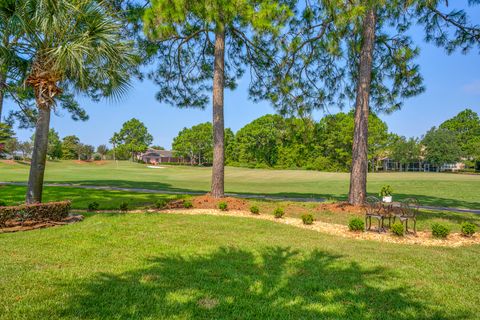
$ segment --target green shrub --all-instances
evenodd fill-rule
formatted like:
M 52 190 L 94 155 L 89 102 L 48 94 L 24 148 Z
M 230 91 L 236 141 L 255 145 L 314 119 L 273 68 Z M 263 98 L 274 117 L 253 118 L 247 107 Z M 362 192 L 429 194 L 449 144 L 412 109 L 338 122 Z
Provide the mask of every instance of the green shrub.
M 129 210 L 129 203 L 124 201 L 125 202 L 120 203 L 119 209 L 121 210 L 119 211 L 126 212 Z
M 404 231 L 405 231 L 403 223 L 399 222 L 395 222 L 391 227 L 391 232 L 395 235 L 400 236 L 404 236 Z
M 306 214 L 302 215 L 302 218 L 303 224 L 308 225 L 312 225 L 315 219 L 314 219 L 313 215 L 309 213 L 310 214 Z
M 184 208 L 192 208 L 193 206 L 193 205 L 192 201 L 188 200 L 184 200 L 183 204 Z
M 154 204 L 155 208 L 160 209 L 164 208 L 166 206 L 167 202 L 167 201 L 163 199 L 158 199 L 160 200 L 156 200 Z
M 379 195 L 383 197 L 390 196 L 392 196 L 393 192 L 393 190 L 391 186 L 390 185 L 386 185 L 382 187 L 380 192 Z
M 0 207 L 8 206 L 7 205 L 7 203 L 5 201 L 1 200 L 0 201 Z
M 91 211 L 89 212 L 95 211 L 99 209 L 99 203 L 95 202 L 91 202 L 93 203 L 89 203 L 87 209 L 87 211 Z
M 250 208 L 250 212 L 253 214 L 259 214 L 260 212 L 259 208 L 256 206 L 251 206 Z
M 469 237 L 473 236 L 475 234 L 477 226 L 474 224 L 469 222 L 465 222 L 461 224 L 461 231 L 462 235 Z
M 438 223 L 433 223 L 431 227 L 432 231 L 432 236 L 436 238 L 443 238 L 443 239 L 447 238 L 450 233 L 450 228 L 445 225 Z
M 281 218 L 283 217 L 285 213 L 283 208 L 278 207 L 278 208 L 275 209 L 273 214 L 274 214 L 275 219 L 276 218 Z
M 94 161 L 98 161 L 102 160 L 102 156 L 100 154 L 96 153 L 93 155 L 93 159 Z
M 359 218 L 352 218 L 349 222 L 348 226 L 350 231 L 364 231 L 365 227 L 365 225 L 363 219 Z
M 223 202 L 218 203 L 218 208 L 222 211 L 226 211 L 228 210 L 228 206 L 227 202 L 221 201 Z

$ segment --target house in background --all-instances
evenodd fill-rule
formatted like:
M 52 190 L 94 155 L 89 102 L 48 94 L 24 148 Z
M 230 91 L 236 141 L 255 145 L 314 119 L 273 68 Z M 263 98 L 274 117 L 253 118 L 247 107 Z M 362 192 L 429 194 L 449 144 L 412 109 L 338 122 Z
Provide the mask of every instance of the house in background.
M 148 149 L 146 152 L 142 153 L 138 156 L 138 160 L 142 161 L 142 162 L 151 164 L 164 163 L 183 163 L 188 162 L 188 159 L 186 159 L 182 157 L 177 157 L 173 155 L 173 151 L 165 150 Z

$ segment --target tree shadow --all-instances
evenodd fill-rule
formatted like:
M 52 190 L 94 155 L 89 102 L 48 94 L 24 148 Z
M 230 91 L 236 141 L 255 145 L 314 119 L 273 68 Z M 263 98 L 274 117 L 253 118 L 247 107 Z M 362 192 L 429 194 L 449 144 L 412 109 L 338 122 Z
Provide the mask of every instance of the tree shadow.
M 156 319 L 163 318 L 202 319 L 417 319 L 464 319 L 468 314 L 447 315 L 434 310 L 427 300 L 427 296 L 413 293 L 409 288 L 399 285 L 394 272 L 381 267 L 365 268 L 354 262 L 347 262 L 339 256 L 320 251 L 313 251 L 308 254 L 281 247 L 271 247 L 256 253 L 230 247 L 224 247 L 211 254 L 185 257 L 177 256 L 156 257 L 147 261 L 148 267 L 119 274 L 102 273 L 84 281 L 65 284 L 70 297 L 60 310 L 53 311 L 63 317 L 82 319 Z M 51 314 L 52 310 L 44 310 L 45 314 Z

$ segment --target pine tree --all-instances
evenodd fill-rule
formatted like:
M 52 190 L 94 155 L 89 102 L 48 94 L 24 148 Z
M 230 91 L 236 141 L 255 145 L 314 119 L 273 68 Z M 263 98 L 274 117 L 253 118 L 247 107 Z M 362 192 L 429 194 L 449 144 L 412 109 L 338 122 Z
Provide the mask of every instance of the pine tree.
M 225 155 L 224 132 L 224 88 L 235 89 L 237 80 L 244 74 L 246 66 L 250 67 L 253 77 L 257 76 L 255 70 L 270 62 L 270 52 L 266 49 L 272 44 L 267 40 L 280 29 L 282 22 L 290 13 L 288 4 L 272 0 L 236 0 L 232 1 L 220 0 L 206 1 L 154 0 L 144 14 L 145 32 L 150 39 L 159 41 L 157 55 L 159 59 L 158 69 L 149 75 L 161 88 L 157 95 L 158 100 L 181 108 L 188 107 L 205 108 L 209 101 L 208 94 L 213 91 L 212 97 L 213 107 L 213 161 L 211 191 L 213 197 L 224 197 L 224 169 Z

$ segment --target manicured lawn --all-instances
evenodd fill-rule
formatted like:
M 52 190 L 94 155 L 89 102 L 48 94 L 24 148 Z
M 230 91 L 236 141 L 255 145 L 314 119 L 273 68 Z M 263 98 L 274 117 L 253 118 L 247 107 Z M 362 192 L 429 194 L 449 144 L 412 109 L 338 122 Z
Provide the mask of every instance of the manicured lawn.
M 480 266 L 476 261 L 480 253 L 480 246 L 457 248 L 422 247 L 346 239 L 266 221 L 227 217 L 147 214 L 95 214 L 78 224 L 0 236 L 0 319 L 478 319 L 480 312 Z
M 161 169 L 150 169 L 144 165 L 127 162 L 119 162 L 118 166 L 112 161 L 101 164 L 79 164 L 74 161 L 47 162 L 46 182 L 64 182 L 85 185 L 100 185 L 178 191 L 209 191 L 211 168 L 181 167 L 172 166 Z M 226 192 L 278 195 L 297 197 L 319 197 L 339 199 L 346 199 L 349 182 L 349 175 L 345 173 L 329 173 L 299 170 L 267 170 L 226 167 Z M 480 200 L 478 196 L 480 188 L 480 175 L 467 175 L 436 173 L 376 173 L 369 175 L 368 192 L 376 195 L 383 185 L 389 184 L 393 187 L 395 199 L 403 199 L 407 197 L 416 197 L 423 205 L 475 208 L 480 208 Z M 27 180 L 29 166 L 22 164 L 8 164 L 0 162 L 0 181 L 12 181 L 23 182 Z
M 130 208 L 143 208 L 152 206 L 156 201 L 161 199 L 168 200 L 183 198 L 185 196 L 177 195 L 154 194 L 148 193 L 126 192 L 121 191 L 93 190 L 77 188 L 63 187 L 45 187 L 43 193 L 43 202 L 54 201 L 72 200 L 72 209 L 87 209 L 89 203 L 96 202 L 100 205 L 99 209 L 105 210 L 118 209 L 122 202 L 127 202 Z M 15 205 L 23 203 L 25 199 L 26 187 L 22 186 L 0 186 L 0 199 L 4 200 L 9 205 Z

